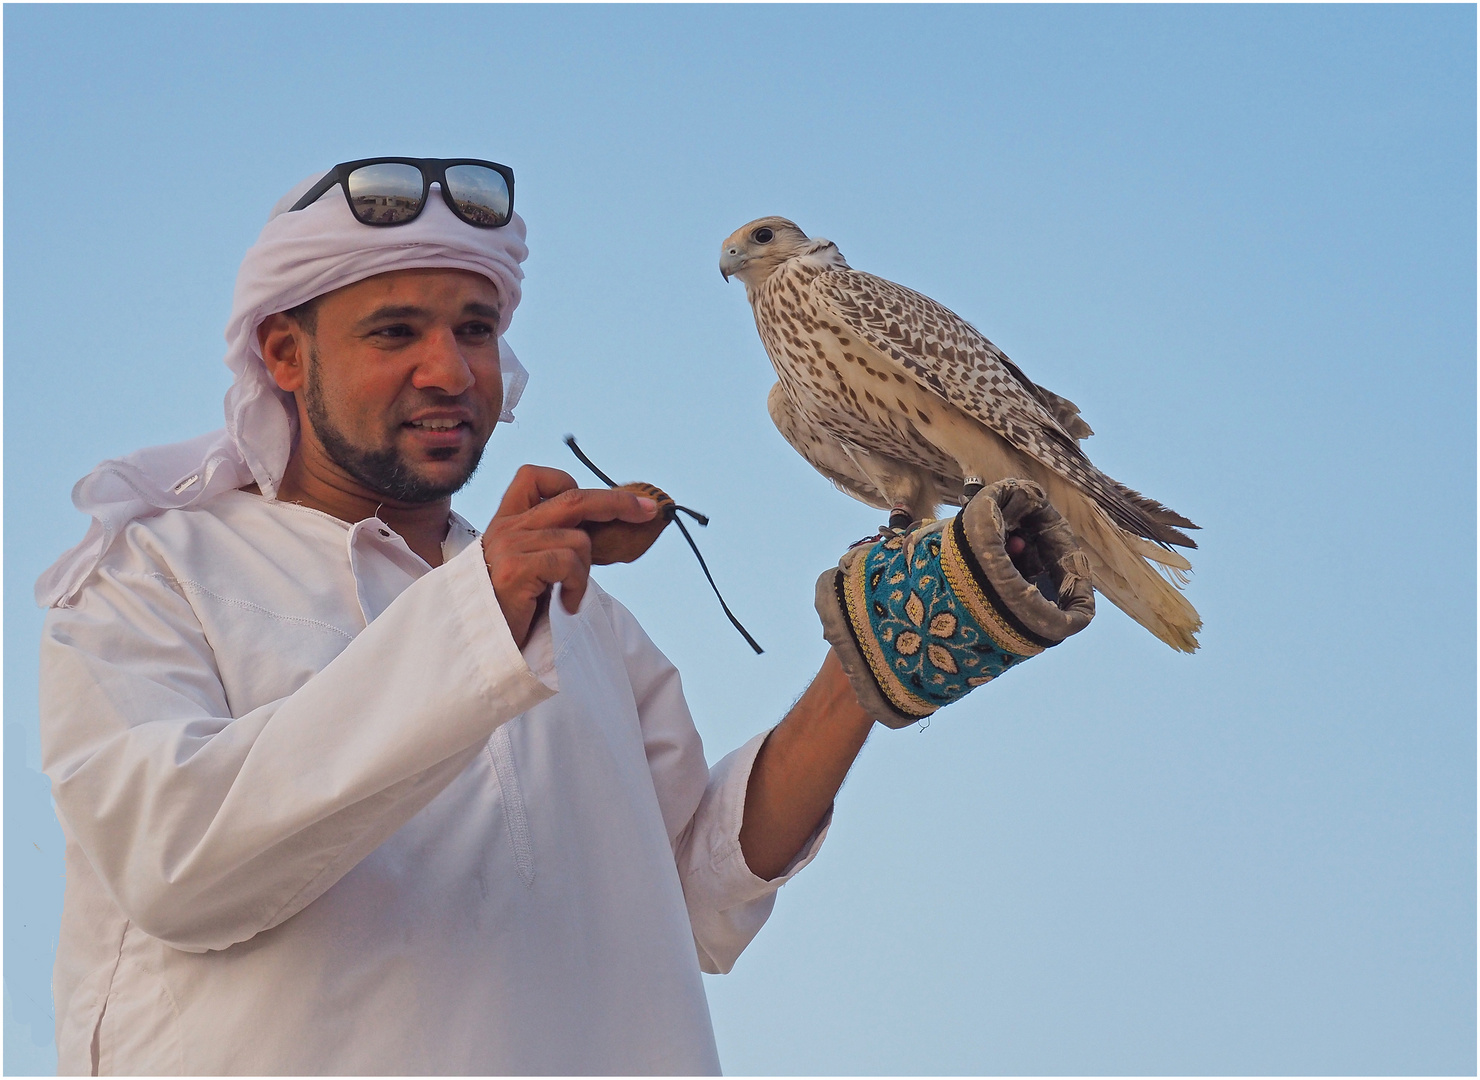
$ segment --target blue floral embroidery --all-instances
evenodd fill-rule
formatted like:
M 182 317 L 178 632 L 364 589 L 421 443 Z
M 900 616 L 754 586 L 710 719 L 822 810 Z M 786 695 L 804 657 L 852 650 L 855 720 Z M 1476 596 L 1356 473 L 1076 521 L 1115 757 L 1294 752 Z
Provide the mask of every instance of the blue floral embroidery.
M 917 535 L 911 550 L 908 537 L 895 536 L 878 542 L 868 551 L 863 568 L 863 591 L 871 631 L 892 675 L 908 692 L 936 707 L 950 703 L 1027 658 L 1000 648 L 976 622 L 943 579 L 940 568 L 941 532 L 937 530 Z

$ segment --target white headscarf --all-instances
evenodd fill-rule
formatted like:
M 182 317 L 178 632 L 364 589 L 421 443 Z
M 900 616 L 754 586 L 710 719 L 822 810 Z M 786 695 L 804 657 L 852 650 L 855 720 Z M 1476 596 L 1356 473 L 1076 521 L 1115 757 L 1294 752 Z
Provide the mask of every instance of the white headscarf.
M 521 297 L 522 263 L 527 256 L 525 224 L 517 214 L 502 229 L 475 228 L 454 217 L 435 187 L 422 214 L 409 224 L 392 227 L 365 226 L 354 219 L 338 184 L 305 210 L 286 212 L 323 174 L 304 179 L 275 206 L 261 234 L 240 265 L 227 332 L 226 362 L 235 378 L 225 397 L 225 428 L 179 443 L 147 448 L 100 464 L 73 488 L 73 505 L 93 519 L 82 542 L 67 552 L 38 579 L 34 596 L 41 607 L 66 606 L 128 522 L 169 509 L 187 507 L 255 481 L 264 495 L 275 497 L 297 436 L 293 396 L 279 390 L 268 375 L 257 339 L 257 328 L 269 316 L 368 277 L 393 270 L 428 267 L 462 269 L 484 275 L 496 286 L 502 302 L 499 343 L 504 391 L 502 421 L 509 421 L 529 376 L 502 336 Z

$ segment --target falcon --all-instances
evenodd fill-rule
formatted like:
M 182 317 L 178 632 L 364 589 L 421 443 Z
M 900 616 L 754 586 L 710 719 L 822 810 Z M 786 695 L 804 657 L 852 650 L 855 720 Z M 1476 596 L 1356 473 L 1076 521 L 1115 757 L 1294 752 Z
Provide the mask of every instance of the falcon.
M 1040 483 L 1090 559 L 1095 588 L 1158 638 L 1179 651 L 1195 652 L 1202 619 L 1180 590 L 1192 565 L 1173 547 L 1196 548 L 1184 530 L 1198 528 L 1190 520 L 1109 477 L 1090 462 L 1079 443 L 1093 433 L 1074 403 L 1032 382 L 1018 366 L 964 319 L 923 294 L 850 267 L 833 242 L 809 236 L 786 218 L 765 216 L 738 229 L 722 245 L 720 273 L 743 281 L 759 333 L 779 379 L 768 395 L 768 411 L 786 441 L 840 490 L 869 505 L 890 511 L 895 527 L 935 517 L 939 504 L 961 505 L 983 485 L 1013 476 Z

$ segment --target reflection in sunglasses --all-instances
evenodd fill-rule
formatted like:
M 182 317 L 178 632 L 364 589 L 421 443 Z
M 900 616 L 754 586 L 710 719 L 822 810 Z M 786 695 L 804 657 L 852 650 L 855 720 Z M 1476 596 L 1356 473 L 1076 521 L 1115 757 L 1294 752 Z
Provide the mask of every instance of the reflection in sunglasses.
M 421 209 L 422 201 L 420 197 L 408 197 L 395 195 L 383 196 L 373 196 L 357 195 L 352 200 L 352 206 L 356 217 L 363 223 L 396 223 L 412 219 Z
M 473 165 L 460 165 L 447 168 L 445 172 L 448 189 L 460 213 L 475 224 L 496 225 L 506 220 L 508 214 L 509 192 L 503 176 L 493 170 Z
M 496 226 L 502 224 L 505 219 L 505 214 L 474 202 L 457 198 L 454 194 L 459 212 L 467 219 L 475 224 L 487 226 Z

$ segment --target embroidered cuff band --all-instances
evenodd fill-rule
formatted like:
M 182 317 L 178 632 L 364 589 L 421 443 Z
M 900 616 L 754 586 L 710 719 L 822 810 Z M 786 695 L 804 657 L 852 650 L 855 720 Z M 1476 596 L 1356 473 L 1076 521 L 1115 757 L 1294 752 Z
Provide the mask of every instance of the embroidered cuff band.
M 1094 615 L 1094 600 L 1087 558 L 1076 546 L 1070 531 L 1037 484 L 1011 478 L 985 488 L 955 517 L 853 548 L 817 581 L 816 602 L 826 638 L 838 655 L 865 710 L 890 728 L 914 723 L 1085 627 Z M 1027 564 L 1043 567 L 1058 596 L 1054 603 L 1022 575 L 1005 548 L 1009 533 L 1026 541 Z

